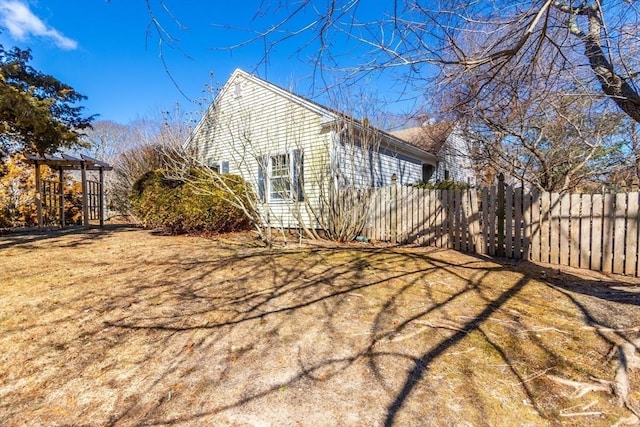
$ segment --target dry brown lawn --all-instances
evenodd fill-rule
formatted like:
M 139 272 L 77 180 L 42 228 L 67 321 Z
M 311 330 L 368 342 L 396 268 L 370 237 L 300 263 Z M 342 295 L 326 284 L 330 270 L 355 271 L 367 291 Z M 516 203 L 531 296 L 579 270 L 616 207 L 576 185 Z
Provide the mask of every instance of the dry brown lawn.
M 304 243 L 267 250 L 248 234 L 212 238 L 163 236 L 139 229 L 116 227 L 99 230 L 10 234 L 0 236 L 0 426 L 77 426 L 192 425 L 280 426 L 485 425 L 639 425 L 633 410 L 640 408 L 640 371 L 637 367 L 640 342 L 640 289 L 638 281 L 526 263 L 504 262 L 430 248 L 397 248 L 363 244 L 343 245 Z

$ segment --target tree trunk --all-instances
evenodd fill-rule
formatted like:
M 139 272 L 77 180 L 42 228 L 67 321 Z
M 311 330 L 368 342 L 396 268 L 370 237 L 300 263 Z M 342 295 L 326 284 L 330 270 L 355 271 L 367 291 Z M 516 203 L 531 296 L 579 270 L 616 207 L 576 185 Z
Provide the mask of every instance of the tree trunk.
M 585 37 L 585 54 L 589 61 L 590 65 L 602 87 L 603 92 L 610 97 L 618 106 L 623 111 L 631 118 L 640 124 L 640 96 L 625 79 L 617 74 L 607 59 L 599 43 L 590 36 Z
M 575 34 L 580 36 L 585 44 L 585 55 L 589 61 L 590 66 L 601 85 L 603 92 L 613 100 L 618 106 L 623 111 L 631 118 L 640 124 L 640 96 L 625 78 L 616 73 L 614 67 L 609 61 L 606 54 L 603 49 L 601 41 L 603 26 L 601 20 L 601 16 L 600 5 L 596 8 L 590 8 L 587 13 L 588 19 L 588 33 L 585 34 L 580 32 L 572 31 Z

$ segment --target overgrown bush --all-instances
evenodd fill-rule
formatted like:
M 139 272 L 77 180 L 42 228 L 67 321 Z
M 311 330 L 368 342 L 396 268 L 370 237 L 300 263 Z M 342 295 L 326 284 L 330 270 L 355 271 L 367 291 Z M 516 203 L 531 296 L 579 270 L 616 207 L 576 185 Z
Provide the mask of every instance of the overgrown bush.
M 192 233 L 217 233 L 252 229 L 252 223 L 230 194 L 198 170 L 191 170 L 191 179 L 185 182 L 166 178 L 163 170 L 159 169 L 145 174 L 134 183 L 131 195 L 131 206 L 136 217 L 143 226 L 162 230 L 171 234 Z M 224 182 L 236 196 L 251 193 L 247 188 L 247 183 L 238 176 L 232 175 L 221 175 Z
M 419 181 L 412 185 L 418 188 L 434 190 L 464 190 L 472 188 L 469 184 L 462 182 L 457 182 L 449 179 L 437 182 L 429 182 Z

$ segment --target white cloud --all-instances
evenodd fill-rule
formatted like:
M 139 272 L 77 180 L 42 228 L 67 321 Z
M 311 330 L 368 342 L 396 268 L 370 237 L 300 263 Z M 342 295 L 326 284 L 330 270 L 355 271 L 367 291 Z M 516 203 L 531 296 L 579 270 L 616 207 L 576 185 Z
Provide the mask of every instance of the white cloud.
M 42 20 L 32 13 L 27 4 L 19 0 L 0 0 L 0 25 L 4 26 L 15 39 L 20 40 L 26 40 L 30 35 L 51 38 L 57 46 L 63 49 L 70 50 L 76 49 L 78 45 L 76 41 L 65 36 L 55 29 L 47 26 Z

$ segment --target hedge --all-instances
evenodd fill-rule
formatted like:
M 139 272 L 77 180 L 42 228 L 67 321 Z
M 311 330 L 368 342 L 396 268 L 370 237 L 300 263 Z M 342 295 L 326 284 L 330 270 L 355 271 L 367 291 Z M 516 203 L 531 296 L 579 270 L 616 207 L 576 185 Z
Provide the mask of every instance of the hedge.
M 163 170 L 155 170 L 145 174 L 134 183 L 131 196 L 131 204 L 134 214 L 144 227 L 159 229 L 172 234 L 195 233 L 218 233 L 247 230 L 252 226 L 251 220 L 237 204 L 241 203 L 245 208 L 251 205 L 248 199 L 253 194 L 247 183 L 238 176 L 232 175 L 219 175 L 215 179 L 198 170 L 192 170 L 188 179 L 181 181 L 166 178 Z M 228 187 L 232 192 L 227 191 L 222 187 Z M 224 184 L 218 183 L 218 177 Z

